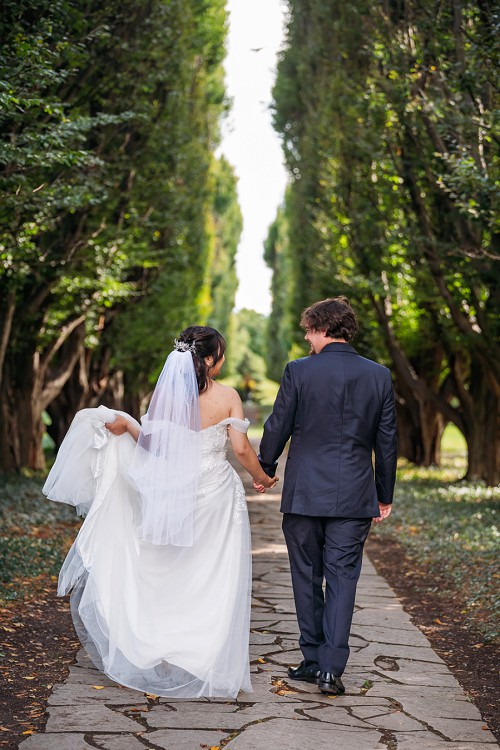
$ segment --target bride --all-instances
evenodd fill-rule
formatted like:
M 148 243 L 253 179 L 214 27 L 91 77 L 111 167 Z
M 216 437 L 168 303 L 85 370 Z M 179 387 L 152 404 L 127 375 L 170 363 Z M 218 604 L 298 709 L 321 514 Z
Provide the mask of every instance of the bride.
M 162 697 L 235 697 L 239 690 L 251 691 L 248 656 L 251 585 L 251 556 L 250 531 L 243 485 L 226 458 L 226 443 L 228 435 L 237 459 L 263 489 L 273 487 L 276 480 L 265 475 L 246 434 L 249 425 L 236 390 L 215 382 L 224 361 L 225 340 L 214 328 L 191 325 L 182 332 L 166 362 L 141 425 L 125 413 L 112 411 L 103 406 L 80 411 L 75 417 L 42 491 L 52 500 L 73 504 L 86 518 L 60 572 L 58 593 L 61 597 L 71 591 L 72 617 L 79 637 L 95 665 L 117 683 Z

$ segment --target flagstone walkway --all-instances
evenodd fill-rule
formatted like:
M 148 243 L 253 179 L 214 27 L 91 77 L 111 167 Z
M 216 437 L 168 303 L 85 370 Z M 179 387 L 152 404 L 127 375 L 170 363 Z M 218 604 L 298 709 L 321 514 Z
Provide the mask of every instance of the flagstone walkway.
M 259 495 L 249 491 L 254 557 L 254 591 L 250 645 L 253 693 L 240 693 L 237 700 L 205 699 L 186 701 L 157 698 L 115 685 L 94 668 L 82 650 L 65 683 L 54 686 L 49 702 L 46 732 L 29 737 L 20 744 L 21 750 L 145 750 L 212 750 L 223 747 L 232 750 L 446 750 L 476 750 L 499 747 L 492 733 L 486 728 L 476 707 L 468 700 L 455 678 L 402 608 L 393 591 L 365 556 L 352 629 L 351 655 L 344 678 L 346 694 L 340 697 L 326 697 L 313 685 L 288 680 L 285 668 L 302 660 L 297 647 L 298 634 L 286 551 L 281 534 L 278 493 Z

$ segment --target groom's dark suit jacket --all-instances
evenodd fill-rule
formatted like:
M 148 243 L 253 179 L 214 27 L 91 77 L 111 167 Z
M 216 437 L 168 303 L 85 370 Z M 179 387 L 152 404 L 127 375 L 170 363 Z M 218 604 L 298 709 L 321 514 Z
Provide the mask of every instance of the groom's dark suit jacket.
M 281 508 L 281 512 L 315 516 L 332 516 L 358 518 L 379 516 L 378 502 L 392 503 L 395 480 L 397 449 L 394 397 L 390 373 L 387 368 L 360 356 L 350 344 L 333 343 L 325 346 L 321 352 L 287 364 L 272 413 L 265 423 L 259 458 L 266 473 L 274 475 L 277 461 L 291 435 L 291 440 L 286 467 Z M 371 461 L 374 452 L 375 468 Z

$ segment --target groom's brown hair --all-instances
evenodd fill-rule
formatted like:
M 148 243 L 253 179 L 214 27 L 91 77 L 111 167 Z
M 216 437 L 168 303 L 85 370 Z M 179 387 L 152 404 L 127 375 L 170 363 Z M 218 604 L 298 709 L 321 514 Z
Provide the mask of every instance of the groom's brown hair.
M 358 329 L 358 322 L 354 311 L 350 304 L 349 300 L 344 296 L 340 296 L 335 298 L 328 298 L 324 300 L 316 302 L 304 310 L 301 317 L 300 325 L 304 328 L 310 328 L 316 331 L 324 331 L 329 338 L 344 339 L 349 342 L 355 335 Z

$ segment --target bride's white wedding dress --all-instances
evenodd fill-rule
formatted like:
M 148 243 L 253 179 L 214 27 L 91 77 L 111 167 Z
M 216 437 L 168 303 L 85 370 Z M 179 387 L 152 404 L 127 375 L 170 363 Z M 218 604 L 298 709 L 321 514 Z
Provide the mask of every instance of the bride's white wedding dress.
M 230 418 L 202 431 L 202 468 L 194 510 L 194 544 L 190 547 L 152 544 L 139 539 L 137 532 L 138 496 L 126 477 L 136 444 L 128 434 L 117 437 L 107 431 L 103 422 L 113 420 L 115 413 L 102 406 L 79 411 L 61 447 L 43 490 L 50 499 L 75 505 L 80 513 L 89 512 L 60 572 L 58 594 L 63 595 L 72 590 L 71 605 L 76 632 L 96 666 L 117 683 L 160 696 L 185 698 L 206 696 L 235 697 L 239 690 L 251 691 L 248 656 L 251 585 L 251 546 L 247 508 L 242 482 L 225 457 L 228 428 L 246 432 L 249 422 Z

